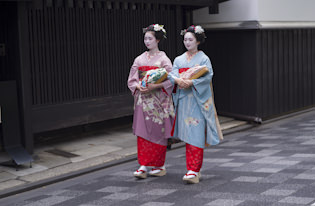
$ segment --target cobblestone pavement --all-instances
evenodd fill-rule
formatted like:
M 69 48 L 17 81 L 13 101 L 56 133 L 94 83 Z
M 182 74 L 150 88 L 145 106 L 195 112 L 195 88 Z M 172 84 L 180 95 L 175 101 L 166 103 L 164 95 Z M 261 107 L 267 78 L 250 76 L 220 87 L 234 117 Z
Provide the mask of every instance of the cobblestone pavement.
M 144 180 L 136 180 L 131 174 L 138 166 L 136 161 L 123 164 L 59 183 L 0 200 L 0 205 L 47 206 L 53 205 L 58 206 L 70 206 L 74 205 L 87 206 L 109 205 L 130 206 L 180 206 L 184 205 L 231 206 L 245 206 L 268 205 L 274 206 L 311 205 L 315 203 L 315 110 L 299 115 L 269 123 L 249 130 L 228 135 L 220 145 L 205 149 L 204 164 L 202 170 L 202 179 L 199 184 L 191 185 L 184 184 L 181 179 L 186 171 L 185 160 L 185 149 L 183 148 L 169 151 L 167 155 L 167 175 L 163 177 L 149 177 Z

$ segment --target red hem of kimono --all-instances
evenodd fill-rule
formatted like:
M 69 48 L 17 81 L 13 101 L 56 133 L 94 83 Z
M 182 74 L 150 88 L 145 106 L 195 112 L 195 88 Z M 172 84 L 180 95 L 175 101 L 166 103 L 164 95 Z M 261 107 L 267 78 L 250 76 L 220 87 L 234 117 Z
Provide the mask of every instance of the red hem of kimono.
M 199 172 L 202 166 L 203 161 L 203 157 L 204 149 L 202 148 L 196 147 L 192 145 L 186 143 L 186 162 L 187 170 L 190 170 L 195 172 Z
M 139 164 L 144 166 L 148 166 L 161 167 L 163 166 L 165 162 L 166 152 L 167 146 L 157 144 L 149 141 L 143 138 L 138 136 L 137 140 L 138 160 Z

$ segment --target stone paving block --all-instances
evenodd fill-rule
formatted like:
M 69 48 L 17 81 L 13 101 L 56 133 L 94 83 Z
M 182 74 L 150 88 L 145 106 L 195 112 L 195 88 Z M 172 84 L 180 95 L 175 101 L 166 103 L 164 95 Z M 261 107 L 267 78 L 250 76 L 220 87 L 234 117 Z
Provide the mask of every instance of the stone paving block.
M 176 203 L 161 202 L 148 202 L 139 206 L 171 206 L 175 204 Z
M 218 192 L 233 193 L 252 194 L 259 194 L 274 186 L 274 184 L 270 184 L 268 183 L 264 184 L 260 184 L 249 182 L 229 182 L 229 183 L 217 186 L 214 190 Z
M 269 156 L 267 155 L 256 153 L 242 152 L 235 152 L 228 155 L 231 156 L 242 156 L 247 157 L 249 156 L 256 157 Z
M 237 168 L 233 168 L 232 171 L 247 172 L 252 172 L 259 169 L 263 168 L 266 165 L 260 164 L 259 164 L 250 163 L 246 164 L 242 166 Z
M 224 149 L 205 149 L 204 152 L 214 153 L 217 152 L 224 151 Z
M 261 183 L 282 183 L 288 180 L 289 179 L 294 177 L 296 175 L 293 173 L 285 173 L 281 172 L 279 173 L 273 174 L 258 181 Z
M 313 185 L 308 185 L 300 189 L 294 193 L 294 196 L 305 197 L 311 197 L 315 198 L 315 182 L 313 182 Z
M 262 193 L 261 194 L 261 195 L 265 195 L 269 196 L 267 195 L 276 196 L 288 196 L 297 191 L 295 190 L 282 190 L 274 189 L 270 189 Z
M 228 141 L 230 142 L 226 142 L 220 145 L 224 146 L 222 147 L 232 147 L 242 145 L 247 143 L 247 141 Z
M 12 179 L 14 180 L 10 180 L 2 182 L 1 181 L 0 187 L 0 191 L 3 190 L 14 187 L 25 184 L 25 182 L 20 180 L 18 180 Z
M 0 173 L 0 182 L 8 181 L 9 180 L 17 178 L 15 177 L 17 176 L 10 173 L 3 171 L 1 172 Z
M 60 190 L 57 190 L 49 192 L 46 193 L 46 195 L 54 196 L 58 196 L 58 195 L 62 196 L 62 194 L 70 190 L 64 189 Z
M 254 172 L 269 173 L 277 173 L 281 171 L 282 170 L 284 169 L 281 168 L 261 168 L 254 171 Z
M 97 190 L 97 192 L 105 192 L 114 193 L 123 191 L 129 189 L 129 187 L 123 187 L 111 186 L 107 186 L 107 187 Z
M 48 169 L 47 167 L 40 165 L 36 164 L 32 164 L 32 168 L 28 167 L 30 166 L 23 165 L 23 167 L 20 167 L 18 171 L 13 167 L 2 167 L 3 170 L 16 176 L 20 176 L 18 177 L 24 176 L 35 173 L 43 171 Z
M 273 147 L 279 145 L 277 144 L 266 143 L 262 143 L 260 144 L 254 145 L 254 147 Z
M 80 156 L 76 157 L 70 158 L 72 162 L 77 162 L 81 161 L 95 157 L 96 157 L 107 154 L 112 152 L 117 151 L 123 149 L 120 147 L 111 146 L 105 145 L 98 145 L 100 146 L 95 146 L 91 149 L 92 148 L 81 149 L 83 150 L 79 150 L 72 152 L 75 154 Z
M 119 205 L 120 204 L 119 200 L 111 199 L 106 199 L 98 198 L 100 199 L 95 199 L 91 201 L 88 201 L 87 203 L 92 205 L 93 206 L 100 206 L 111 205 L 115 205 L 115 204 L 117 205 L 119 201 Z
M 52 196 L 54 197 L 49 197 L 44 199 L 38 200 L 40 201 L 30 203 L 25 205 L 26 206 L 51 206 L 56 204 L 61 203 L 73 198 L 74 197 L 58 196 Z
M 260 151 L 256 153 L 259 154 L 266 156 L 270 156 L 273 155 L 282 151 L 282 150 L 267 149 L 263 149 L 265 150 L 260 150 Z
M 279 157 L 273 156 L 271 157 L 266 157 L 259 159 L 256 160 L 251 162 L 251 163 L 262 164 L 267 164 L 279 161 L 280 160 L 286 158 L 284 157 Z
M 228 162 L 233 161 L 233 159 L 221 158 L 205 158 L 204 157 L 203 162 L 212 163 L 224 163 Z
M 315 140 L 310 140 L 308 141 L 302 142 L 301 145 L 315 145 Z
M 281 138 L 281 136 L 275 136 L 269 135 L 271 136 L 260 136 L 259 139 L 264 140 L 277 140 Z
M 215 200 L 205 205 L 210 206 L 236 206 L 245 201 L 237 200 L 222 199 L 218 199 L 216 200 Z
M 264 178 L 262 177 L 247 176 L 241 176 L 239 177 L 234 179 L 231 181 L 246 182 L 257 182 L 262 179 Z
M 43 166 L 47 168 L 52 168 L 62 165 L 64 165 L 72 162 L 69 160 L 71 159 L 63 157 L 56 155 L 51 154 L 46 152 L 42 152 L 37 154 L 38 158 L 39 159 L 35 160 L 34 164 L 37 164 Z
M 310 198 L 300 197 L 291 196 L 287 197 L 279 201 L 281 203 L 299 204 L 309 204 L 315 200 L 315 198 Z
M 286 160 L 282 160 L 278 161 L 272 162 L 272 164 L 283 165 L 289 165 L 287 166 L 291 165 L 295 165 L 300 163 L 302 161 L 298 161 Z
M 117 203 L 117 200 L 103 199 L 102 199 L 105 195 L 109 195 L 109 193 L 105 193 L 90 191 L 84 191 L 86 192 L 82 195 L 75 198 L 73 198 L 64 202 L 60 204 L 55 205 L 58 206 L 76 206 L 82 204 L 90 204 L 103 206 L 106 205 L 111 205 L 108 203 Z
M 225 163 L 218 166 L 220 167 L 240 167 L 244 165 L 245 163 L 231 162 L 227 162 L 229 163 Z
M 154 190 L 150 190 L 144 194 L 151 195 L 161 195 L 163 196 L 168 195 L 178 190 L 172 189 L 152 189 Z
M 307 154 L 303 153 L 305 154 L 301 153 L 298 153 L 291 156 L 291 157 L 306 158 L 315 158 L 315 154 Z
M 108 195 L 102 198 L 105 199 L 120 200 L 124 200 L 128 199 L 137 195 L 138 194 L 130 193 L 115 193 Z
M 291 184 L 283 183 L 278 185 L 277 184 L 274 188 L 273 186 L 273 189 L 292 190 L 299 190 L 305 187 L 307 185 L 303 184 Z
M 302 173 L 304 174 L 300 174 L 294 177 L 296 179 L 302 179 L 311 180 L 315 180 L 315 174 L 308 174 Z
M 299 136 L 294 139 L 301 141 L 299 140 L 310 140 L 315 138 L 314 136 L 309 136 L 301 135 L 303 136 Z

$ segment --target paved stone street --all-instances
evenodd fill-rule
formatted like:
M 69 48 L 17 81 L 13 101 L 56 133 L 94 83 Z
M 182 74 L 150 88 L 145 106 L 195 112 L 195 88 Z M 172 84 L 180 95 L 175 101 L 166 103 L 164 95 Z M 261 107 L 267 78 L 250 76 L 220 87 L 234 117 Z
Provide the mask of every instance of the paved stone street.
M 247 206 L 266 205 L 270 206 L 311 205 L 315 203 L 315 110 L 309 112 L 265 124 L 249 130 L 228 135 L 220 145 L 206 149 L 202 171 L 202 179 L 200 183 L 195 185 L 185 185 L 180 178 L 186 173 L 185 158 L 185 148 L 170 150 L 167 155 L 167 175 L 159 178 L 149 177 L 144 180 L 136 180 L 131 173 L 138 167 L 137 162 L 133 161 L 55 184 L 31 191 L 6 198 L 0 199 L 0 205 L 47 206 L 53 205 L 58 206 L 96 206 L 100 205 L 139 206 L 180 206 L 184 205 L 233 206 Z

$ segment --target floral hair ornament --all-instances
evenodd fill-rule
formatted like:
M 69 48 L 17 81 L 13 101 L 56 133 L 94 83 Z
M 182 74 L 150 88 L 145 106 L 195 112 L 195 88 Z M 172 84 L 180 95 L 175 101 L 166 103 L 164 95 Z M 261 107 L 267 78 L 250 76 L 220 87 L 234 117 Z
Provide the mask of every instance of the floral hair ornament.
M 164 25 L 154 24 L 153 25 L 153 29 L 155 32 L 162 31 L 164 33 L 163 37 L 166 38 L 166 30 L 164 29 Z M 147 33 L 145 32 L 149 31 L 149 28 L 151 25 L 149 27 L 145 28 L 143 28 L 143 33 Z
M 193 27 L 194 29 L 194 33 L 196 34 L 200 34 L 204 33 L 204 29 L 199 25 L 195 26 L 193 25 L 189 27 Z M 183 31 L 182 29 L 180 35 L 185 35 L 186 34 L 188 29 L 184 29 Z
M 199 25 L 198 24 L 195 28 L 195 33 L 199 34 L 204 33 L 204 29 Z

